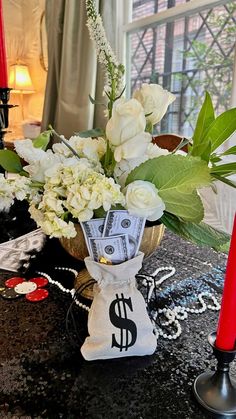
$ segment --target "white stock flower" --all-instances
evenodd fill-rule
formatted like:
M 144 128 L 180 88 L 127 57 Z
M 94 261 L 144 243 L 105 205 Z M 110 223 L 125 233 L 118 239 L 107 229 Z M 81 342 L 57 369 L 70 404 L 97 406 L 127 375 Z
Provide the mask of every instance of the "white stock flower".
M 113 107 L 112 116 L 108 122 L 106 128 L 106 134 L 110 144 L 114 146 L 118 146 L 126 141 L 131 139 L 137 135 L 144 132 L 146 125 L 146 121 L 144 112 L 143 108 L 139 102 L 135 99 L 125 100 L 123 97 L 115 102 Z
M 142 217 L 147 218 L 148 221 L 153 221 L 157 220 L 162 216 L 165 209 L 165 205 L 162 199 L 159 197 L 157 188 L 150 182 L 140 180 L 136 180 L 128 185 L 123 192 L 125 193 L 126 203 L 126 207 L 130 213 Z
M 61 159 L 59 155 L 55 154 L 50 150 L 45 151 L 39 148 L 34 147 L 31 140 L 25 139 L 27 140 L 18 140 L 14 142 L 15 149 L 18 155 L 24 159 L 29 165 L 24 166 L 24 170 L 30 174 L 31 180 L 44 183 L 45 179 L 45 173 L 47 169 L 52 168 L 53 165 L 60 163 Z
M 143 83 L 141 88 L 134 91 L 133 97 L 141 103 L 144 109 L 146 115 L 151 114 L 147 118 L 148 122 L 149 121 L 154 125 L 162 119 L 166 112 L 168 107 L 176 98 L 173 94 L 168 91 L 163 89 L 160 85 L 156 84 L 151 84 Z
M 47 150 L 47 152 L 43 152 L 44 154 L 34 161 L 30 162 L 30 164 L 26 166 L 24 166 L 24 170 L 29 173 L 30 176 L 32 180 L 38 182 L 43 183 L 45 182 L 45 178 L 46 172 L 47 170 L 52 168 L 54 165 L 58 165 L 61 161 L 59 156 L 55 154 L 50 150 Z
M 45 151 L 39 148 L 34 147 L 31 139 L 25 139 L 23 140 L 18 140 L 14 141 L 14 144 L 15 150 L 20 157 L 30 164 L 40 160 L 40 159 L 44 157 L 45 153 Z

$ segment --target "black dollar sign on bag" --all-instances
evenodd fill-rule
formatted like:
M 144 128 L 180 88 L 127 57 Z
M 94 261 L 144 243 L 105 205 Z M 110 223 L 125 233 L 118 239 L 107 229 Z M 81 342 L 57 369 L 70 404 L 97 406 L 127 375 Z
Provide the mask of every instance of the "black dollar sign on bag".
M 131 311 L 133 311 L 132 303 L 130 297 L 125 299 L 122 292 L 120 297 L 116 293 L 116 299 L 111 302 L 109 310 L 109 314 L 111 323 L 116 327 L 120 329 L 120 343 L 117 342 L 114 332 L 112 335 L 112 343 L 111 347 L 118 347 L 121 352 L 124 348 L 126 352 L 129 348 L 135 344 L 137 337 L 137 328 L 135 323 L 131 320 L 127 318 L 127 314 L 126 305 L 128 306 Z M 117 308 L 118 316 L 116 313 L 116 304 Z M 128 335 L 130 331 L 130 336 Z M 130 342 L 129 340 L 130 337 Z

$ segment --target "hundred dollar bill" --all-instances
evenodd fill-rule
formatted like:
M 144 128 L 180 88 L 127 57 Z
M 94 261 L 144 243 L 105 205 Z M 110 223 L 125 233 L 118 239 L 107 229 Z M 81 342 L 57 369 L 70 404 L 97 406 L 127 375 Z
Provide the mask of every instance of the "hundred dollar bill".
M 98 219 L 93 219 L 83 222 L 80 223 L 82 228 L 85 239 L 88 249 L 89 251 L 89 243 L 88 238 L 91 237 L 102 237 L 103 230 L 104 226 L 105 218 L 96 218 Z
M 127 210 L 110 210 L 107 214 L 104 227 L 103 233 L 103 237 L 109 237 L 114 235 L 123 234 L 127 234 L 129 239 L 130 253 L 132 258 L 137 255 L 142 237 L 146 219 L 144 218 L 129 214 Z
M 89 237 L 88 241 L 89 241 L 90 256 L 96 261 L 99 262 L 100 258 L 103 257 L 114 264 L 118 264 L 124 262 L 130 258 L 129 249 L 129 243 L 127 235 L 117 235 L 110 237 L 103 237 L 99 238 L 93 237 Z

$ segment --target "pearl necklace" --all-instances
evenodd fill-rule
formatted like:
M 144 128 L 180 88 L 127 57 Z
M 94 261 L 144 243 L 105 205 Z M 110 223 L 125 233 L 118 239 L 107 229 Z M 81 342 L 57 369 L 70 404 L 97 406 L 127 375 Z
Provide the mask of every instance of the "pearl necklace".
M 217 311 L 220 309 L 220 305 L 215 296 L 208 292 L 202 292 L 197 296 L 198 302 L 202 305 L 198 309 L 180 306 L 176 306 L 172 309 L 168 308 L 159 309 L 151 312 L 149 309 L 149 314 L 153 325 L 156 338 L 163 337 L 164 339 L 173 340 L 177 339 L 182 334 L 182 328 L 180 322 L 187 319 L 189 314 L 200 314 L 209 309 L 213 311 Z M 142 284 L 143 286 L 148 288 L 148 293 L 146 299 L 146 306 L 148 311 L 150 301 L 151 301 L 154 290 L 166 280 L 174 275 L 176 271 L 174 267 L 168 266 L 164 267 L 158 268 L 151 274 L 138 274 L 137 278 L 143 279 Z M 76 296 L 77 291 L 74 288 L 70 289 L 65 289 L 60 282 L 53 280 L 46 272 L 37 271 L 36 273 L 46 278 L 50 284 L 55 285 L 63 292 L 71 295 L 76 305 L 88 312 L 90 311 L 90 307 L 80 302 Z M 75 269 L 64 267 L 54 267 L 55 270 L 67 271 L 72 273 L 76 279 L 78 273 Z M 163 330 L 169 326 L 174 327 L 177 332 L 168 334 Z M 171 271 L 164 275 L 158 280 L 155 278 L 157 274 L 164 271 Z M 160 321 L 161 314 L 165 318 L 161 325 L 157 325 L 157 317 Z M 203 298 L 207 298 L 213 302 L 213 304 L 207 304 Z
M 81 308 L 89 312 L 90 308 L 90 307 L 80 302 L 76 296 L 75 297 L 76 292 L 75 288 L 69 289 L 64 288 L 61 283 L 52 279 L 49 275 L 44 272 L 38 271 L 36 271 L 36 273 L 46 278 L 50 284 L 55 285 L 63 292 L 71 295 L 74 300 L 75 303 Z M 75 278 L 77 277 L 78 273 L 79 272 L 74 269 L 65 267 L 57 267 L 53 268 L 56 270 L 67 271 L 73 273 Z
M 165 339 L 171 340 L 175 340 L 181 335 L 182 331 L 180 321 L 188 319 L 188 313 L 195 314 L 200 314 L 204 312 L 208 309 L 213 311 L 217 311 L 220 309 L 220 305 L 216 298 L 212 293 L 206 292 L 202 292 L 197 296 L 198 302 L 202 305 L 198 309 L 186 307 L 178 306 L 174 306 L 174 309 L 166 308 L 160 309 L 153 311 L 149 314 L 154 327 L 154 332 L 157 339 L 161 336 Z M 152 297 L 153 291 L 166 280 L 175 274 L 176 270 L 170 266 L 157 268 L 153 273 L 149 275 L 141 274 L 138 275 L 139 278 L 143 278 L 142 284 L 148 288 L 148 293 L 146 299 L 146 305 L 148 310 L 150 301 Z M 176 333 L 168 334 L 162 329 L 169 326 L 176 328 Z M 155 278 L 158 273 L 164 271 L 170 271 L 169 273 L 163 276 L 158 280 Z M 157 317 L 160 321 L 161 314 L 165 317 L 166 321 L 162 321 L 161 325 L 156 325 Z M 214 305 L 205 303 L 204 297 L 210 299 Z

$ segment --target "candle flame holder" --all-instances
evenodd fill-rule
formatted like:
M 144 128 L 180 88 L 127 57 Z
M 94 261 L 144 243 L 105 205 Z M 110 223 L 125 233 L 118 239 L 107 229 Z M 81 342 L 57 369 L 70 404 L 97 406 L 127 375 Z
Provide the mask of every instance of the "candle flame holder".
M 18 106 L 16 105 L 8 104 L 10 96 L 10 93 L 11 89 L 6 87 L 5 89 L 1 87 L 0 90 L 0 149 L 4 149 L 4 141 L 3 143 L 4 136 L 7 132 L 7 130 L 9 123 L 9 117 L 8 119 L 9 113 L 9 109 L 13 107 Z
M 236 353 L 236 349 L 231 351 L 221 350 L 215 346 L 216 335 L 215 331 L 208 336 L 208 341 L 213 349 L 213 353 L 218 362 L 216 371 L 203 373 L 198 376 L 195 381 L 193 387 L 194 394 L 197 400 L 202 406 L 204 408 L 219 417 L 230 418 L 236 418 L 236 381 L 230 377 L 230 371 L 229 364 L 234 360 Z

